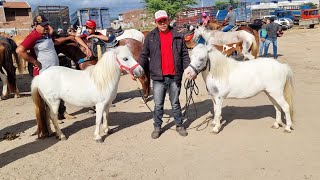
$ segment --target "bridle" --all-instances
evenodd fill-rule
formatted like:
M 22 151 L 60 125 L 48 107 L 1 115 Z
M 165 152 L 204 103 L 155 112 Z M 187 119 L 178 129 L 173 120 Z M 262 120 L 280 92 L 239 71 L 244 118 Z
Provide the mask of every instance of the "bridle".
M 201 69 L 202 70 L 198 70 L 191 64 L 189 64 L 189 68 L 190 67 L 194 70 L 197 75 L 201 72 L 206 70 L 208 67 L 210 72 L 211 66 L 210 59 L 207 59 L 207 61 L 206 66 Z
M 135 65 L 131 67 L 124 66 L 123 63 L 122 65 L 118 58 L 116 58 L 117 62 L 119 65 L 121 70 L 128 71 L 130 74 L 132 79 L 135 80 L 136 80 L 136 78 L 133 73 L 134 69 L 140 65 L 137 63 Z

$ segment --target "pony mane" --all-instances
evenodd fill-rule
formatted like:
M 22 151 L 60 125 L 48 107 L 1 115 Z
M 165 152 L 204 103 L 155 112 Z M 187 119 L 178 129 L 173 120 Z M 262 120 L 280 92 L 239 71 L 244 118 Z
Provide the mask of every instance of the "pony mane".
M 211 74 L 214 78 L 215 79 L 223 81 L 227 81 L 228 78 L 230 73 L 238 64 L 239 62 L 222 54 L 222 53 L 212 46 L 211 48 L 212 48 L 208 53 L 209 60 L 211 64 L 210 74 L 211 72 Z
M 117 83 L 120 76 L 120 70 L 117 65 L 116 58 L 116 54 L 115 50 L 111 50 L 106 52 L 105 52 L 102 57 L 97 63 L 96 65 L 90 66 L 85 70 L 89 72 L 90 76 L 93 80 L 98 90 L 102 91 L 109 87 L 109 88 L 114 87 L 113 85 Z

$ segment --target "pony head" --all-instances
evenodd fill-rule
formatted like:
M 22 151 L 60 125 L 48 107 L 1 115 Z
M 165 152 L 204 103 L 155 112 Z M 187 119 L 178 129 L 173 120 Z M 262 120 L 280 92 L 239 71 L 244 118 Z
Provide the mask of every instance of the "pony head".
M 120 69 L 124 70 L 125 71 L 131 75 L 133 79 L 137 78 L 145 74 L 143 69 L 137 62 L 133 57 L 133 56 L 128 46 L 126 45 L 124 46 L 119 46 L 116 48 L 114 50 L 115 53 L 117 58 L 117 62 L 119 65 Z
M 194 77 L 206 68 L 208 59 L 209 59 L 208 54 L 209 52 L 213 50 L 212 46 L 206 46 L 202 44 L 199 44 L 193 48 L 190 54 L 190 59 L 191 61 L 188 67 L 186 68 L 184 72 L 186 76 L 186 77 L 190 79 Z
M 205 27 L 203 26 L 197 26 L 194 31 L 193 41 L 195 42 L 199 39 L 202 34 L 203 36 L 204 30 L 205 32 Z

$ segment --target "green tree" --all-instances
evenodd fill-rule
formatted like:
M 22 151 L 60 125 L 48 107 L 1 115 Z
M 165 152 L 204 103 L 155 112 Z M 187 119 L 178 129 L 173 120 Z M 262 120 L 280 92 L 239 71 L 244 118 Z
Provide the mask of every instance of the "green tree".
M 168 14 L 168 16 L 172 19 L 176 17 L 177 13 L 188 8 L 189 7 L 193 5 L 196 5 L 198 0 L 144 0 L 145 8 L 146 6 L 147 11 L 153 14 L 157 11 L 160 10 L 165 10 Z
M 230 0 L 228 1 L 215 1 L 215 4 L 217 8 L 218 9 L 220 10 L 227 9 L 228 5 L 232 5 L 234 9 L 235 8 L 236 8 L 238 4 L 238 1 Z

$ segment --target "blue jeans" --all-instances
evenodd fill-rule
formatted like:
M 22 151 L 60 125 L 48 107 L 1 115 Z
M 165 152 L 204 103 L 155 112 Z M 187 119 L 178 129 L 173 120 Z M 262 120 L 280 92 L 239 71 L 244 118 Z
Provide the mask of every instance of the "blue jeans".
M 232 25 L 229 25 L 225 26 L 222 30 L 223 32 L 227 32 L 231 30 L 234 26 Z
M 277 38 L 268 38 L 267 40 L 266 38 L 265 44 L 266 42 L 265 46 L 264 55 L 266 58 L 266 54 L 267 55 L 270 43 L 272 43 L 273 47 L 273 56 L 276 60 L 277 56 Z
M 259 55 L 262 56 L 264 53 L 264 51 L 266 47 L 266 39 L 263 43 L 260 39 Z
M 175 81 L 174 76 L 164 76 L 164 80 L 158 81 L 154 80 L 153 83 L 153 96 L 155 105 L 154 110 L 153 116 L 154 122 L 154 127 L 161 127 L 162 123 L 163 111 L 164 103 L 167 90 L 169 94 L 169 98 L 171 103 L 174 119 L 176 126 L 182 126 L 183 121 L 182 120 L 182 115 L 180 103 L 179 98 L 181 86 L 181 84 L 178 85 Z

